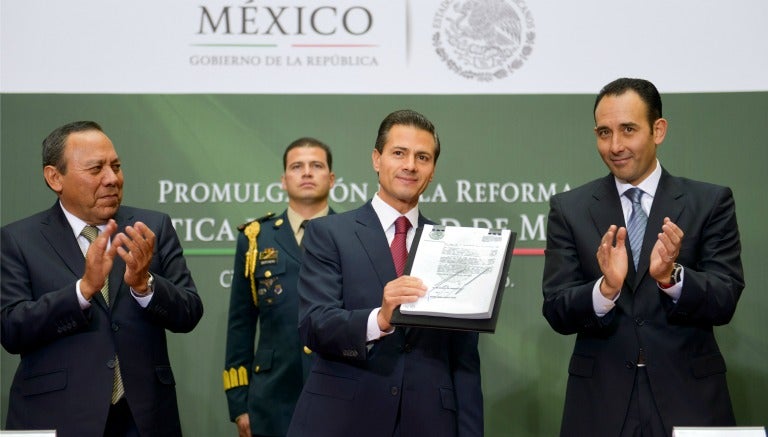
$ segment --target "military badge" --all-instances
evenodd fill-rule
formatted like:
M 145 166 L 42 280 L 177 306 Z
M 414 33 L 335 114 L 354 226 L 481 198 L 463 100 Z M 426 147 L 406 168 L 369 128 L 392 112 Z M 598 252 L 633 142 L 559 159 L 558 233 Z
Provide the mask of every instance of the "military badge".
M 260 252 L 258 257 L 260 265 L 267 265 L 276 264 L 278 259 L 278 252 L 276 248 L 270 247 L 271 248 L 266 248 Z

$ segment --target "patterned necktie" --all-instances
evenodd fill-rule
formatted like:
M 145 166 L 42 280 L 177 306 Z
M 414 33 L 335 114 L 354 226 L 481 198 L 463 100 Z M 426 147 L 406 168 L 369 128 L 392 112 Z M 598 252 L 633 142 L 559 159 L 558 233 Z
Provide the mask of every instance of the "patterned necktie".
M 395 235 L 390 247 L 396 271 L 398 277 L 402 275 L 405 267 L 408 255 L 406 244 L 407 233 L 411 225 L 406 216 L 399 216 L 395 222 Z
M 637 271 L 644 234 L 648 218 L 642 207 L 641 202 L 643 191 L 638 188 L 632 188 L 625 191 L 624 195 L 628 197 L 632 203 L 632 210 L 627 225 L 627 230 L 635 268 Z
M 112 394 L 111 402 L 114 406 L 124 395 L 124 388 L 119 366 L 119 361 L 117 356 L 115 356 L 114 363 L 114 368 Z M 97 227 L 88 225 L 81 231 L 81 235 L 84 236 L 91 244 L 96 239 L 100 231 Z M 110 302 L 109 297 L 109 289 L 108 276 L 101 290 L 102 295 L 108 306 Z

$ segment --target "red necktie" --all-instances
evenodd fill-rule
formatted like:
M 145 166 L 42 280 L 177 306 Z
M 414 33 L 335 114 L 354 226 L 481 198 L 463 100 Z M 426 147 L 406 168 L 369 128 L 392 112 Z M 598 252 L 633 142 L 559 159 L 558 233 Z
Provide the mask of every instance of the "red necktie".
M 408 256 L 406 242 L 407 232 L 411 225 L 406 216 L 400 216 L 395 222 L 395 235 L 390 247 L 396 271 L 398 277 L 402 275 L 405 267 Z

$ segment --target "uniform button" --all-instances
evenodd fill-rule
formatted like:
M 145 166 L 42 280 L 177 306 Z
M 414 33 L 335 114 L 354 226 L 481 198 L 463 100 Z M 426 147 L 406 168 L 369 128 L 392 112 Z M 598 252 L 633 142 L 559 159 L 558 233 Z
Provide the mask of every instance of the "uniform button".
M 108 368 L 113 369 L 114 369 L 115 365 L 116 365 L 116 361 L 113 359 L 109 359 L 106 364 Z
M 257 374 L 260 370 L 260 366 L 258 364 L 257 366 L 255 366 L 254 370 Z
M 391 390 L 391 395 L 396 396 L 398 395 L 399 391 L 398 387 L 392 386 L 390 392 Z
M 264 274 L 265 277 L 268 278 L 272 276 L 272 275 L 271 271 L 267 270 Z
M 120 329 L 118 324 L 113 322 L 111 325 L 111 329 L 116 332 Z
M 306 346 L 303 347 L 303 352 L 308 355 L 312 353 L 312 350 Z

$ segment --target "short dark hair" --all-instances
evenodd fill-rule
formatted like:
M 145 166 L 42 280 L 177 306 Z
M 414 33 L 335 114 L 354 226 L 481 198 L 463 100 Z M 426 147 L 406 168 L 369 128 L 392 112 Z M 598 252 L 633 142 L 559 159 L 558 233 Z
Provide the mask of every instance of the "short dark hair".
M 287 169 L 287 156 L 290 151 L 295 148 L 300 147 L 316 147 L 320 148 L 324 150 L 326 154 L 326 162 L 330 170 L 332 170 L 332 155 L 330 147 L 321 141 L 315 138 L 309 137 L 303 137 L 294 141 L 288 145 L 284 152 L 283 157 L 283 166 L 284 170 Z
M 101 126 L 97 123 L 93 121 L 76 121 L 64 125 L 57 128 L 48 135 L 42 142 L 42 161 L 43 167 L 50 165 L 54 166 L 62 174 L 66 174 L 67 168 L 67 163 L 64 158 L 64 149 L 68 138 L 71 133 L 90 131 L 96 130 L 103 133 Z
M 435 144 L 435 154 L 434 159 L 436 163 L 440 153 L 440 141 L 434 124 L 423 115 L 415 111 L 407 109 L 395 111 L 387 115 L 384 120 L 380 124 L 375 144 L 375 148 L 379 153 L 383 153 L 383 147 L 387 140 L 388 134 L 392 127 L 396 125 L 411 126 L 428 132 L 433 136 Z
M 606 95 L 618 96 L 623 94 L 628 91 L 634 91 L 646 105 L 647 109 L 647 117 L 652 130 L 655 121 L 662 117 L 662 103 L 660 95 L 654 84 L 647 80 L 635 78 L 619 78 L 604 86 L 599 93 L 596 98 L 593 110 L 593 115 L 599 103 Z

